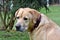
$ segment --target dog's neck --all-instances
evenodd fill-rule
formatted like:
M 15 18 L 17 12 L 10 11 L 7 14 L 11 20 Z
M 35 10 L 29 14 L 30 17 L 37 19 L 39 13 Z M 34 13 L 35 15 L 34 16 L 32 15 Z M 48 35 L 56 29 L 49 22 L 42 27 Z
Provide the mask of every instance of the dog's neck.
M 36 22 L 33 27 L 31 31 L 31 32 L 36 28 L 37 28 L 41 20 L 41 15 L 39 15 L 39 16 L 36 21 Z

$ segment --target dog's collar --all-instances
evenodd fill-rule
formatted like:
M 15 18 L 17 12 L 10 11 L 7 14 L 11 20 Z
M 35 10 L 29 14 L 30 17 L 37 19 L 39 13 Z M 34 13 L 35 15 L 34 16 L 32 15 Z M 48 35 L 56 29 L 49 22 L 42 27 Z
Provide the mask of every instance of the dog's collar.
M 40 14 L 36 21 L 36 22 L 33 27 L 31 31 L 32 31 L 36 28 L 37 28 L 39 24 L 41 21 L 41 14 Z

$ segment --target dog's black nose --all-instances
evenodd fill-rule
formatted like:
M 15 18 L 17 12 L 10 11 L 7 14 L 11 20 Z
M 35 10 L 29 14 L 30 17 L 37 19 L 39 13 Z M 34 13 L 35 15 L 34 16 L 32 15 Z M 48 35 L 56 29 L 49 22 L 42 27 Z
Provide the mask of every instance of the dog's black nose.
M 16 25 L 16 31 L 20 31 L 20 29 L 21 25 Z

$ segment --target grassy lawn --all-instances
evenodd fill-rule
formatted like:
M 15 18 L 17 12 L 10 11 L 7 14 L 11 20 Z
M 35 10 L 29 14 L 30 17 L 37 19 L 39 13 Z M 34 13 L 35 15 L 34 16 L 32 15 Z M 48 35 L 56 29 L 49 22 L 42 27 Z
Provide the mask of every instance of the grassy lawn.
M 24 33 L 14 31 L 12 32 L 0 31 L 0 40 L 29 40 L 29 36 L 27 32 L 22 32 Z M 46 10 L 44 8 L 42 9 L 41 10 L 42 13 L 44 13 L 51 19 L 59 25 L 60 25 L 60 6 L 51 6 L 49 7 L 50 11 L 51 12 L 45 13 L 47 12 L 43 10 Z
M 0 31 L 0 40 L 29 40 L 29 36 L 28 36 L 27 32 L 22 32 L 24 33 L 14 31 L 12 32 Z

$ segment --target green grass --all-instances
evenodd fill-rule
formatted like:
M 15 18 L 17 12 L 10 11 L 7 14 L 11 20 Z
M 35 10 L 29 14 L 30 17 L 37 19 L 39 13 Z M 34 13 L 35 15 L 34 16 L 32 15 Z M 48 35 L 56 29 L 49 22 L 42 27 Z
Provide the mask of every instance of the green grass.
M 29 40 L 29 36 L 28 36 L 27 32 L 22 32 L 24 33 L 18 32 L 14 31 L 16 32 L 12 32 L 0 31 L 0 40 Z
M 24 33 L 14 31 L 12 32 L 0 31 L 0 40 L 29 40 L 29 36 L 27 32 L 22 32 Z M 44 8 L 42 9 L 41 10 L 42 13 L 44 13 L 51 19 L 59 25 L 60 25 L 60 6 L 51 6 L 49 7 L 50 11 L 51 12 L 46 13 L 46 12 Z

